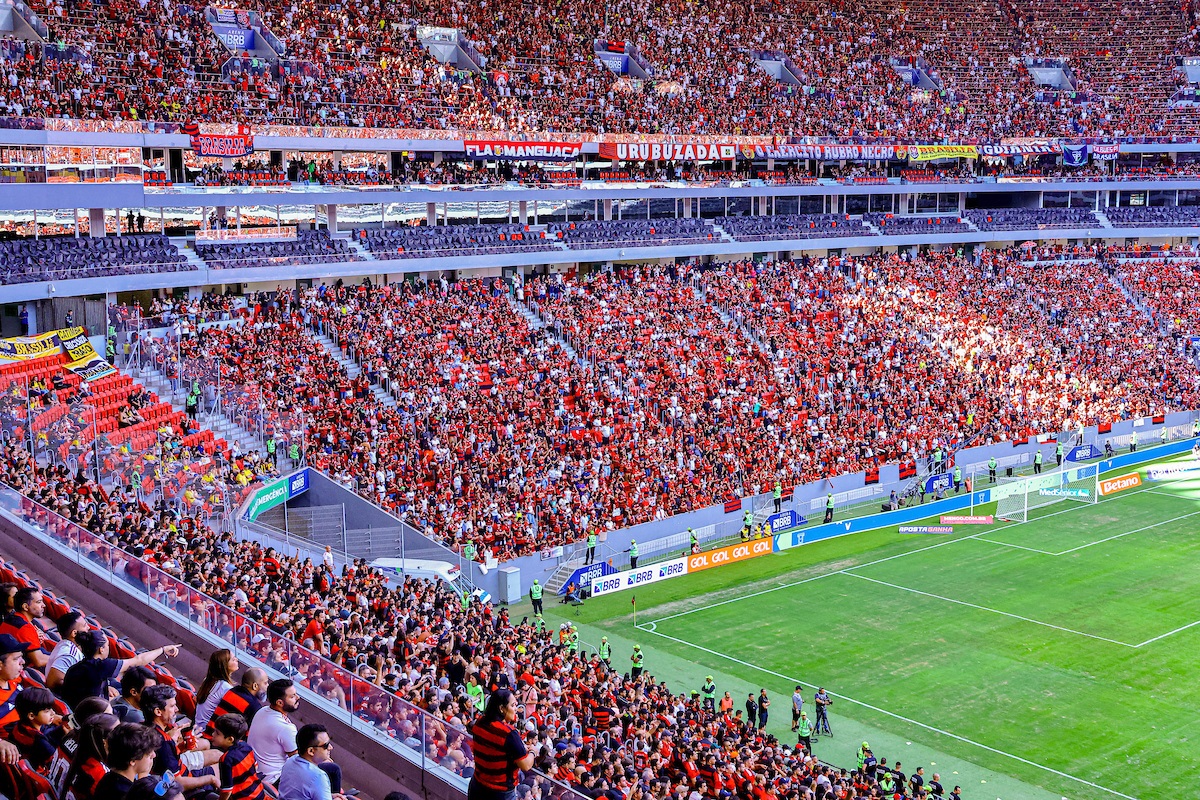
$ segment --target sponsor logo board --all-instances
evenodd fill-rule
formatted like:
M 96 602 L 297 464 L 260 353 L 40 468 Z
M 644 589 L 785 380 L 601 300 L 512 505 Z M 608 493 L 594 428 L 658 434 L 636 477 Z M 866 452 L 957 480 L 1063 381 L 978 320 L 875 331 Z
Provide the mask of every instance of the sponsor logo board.
M 1137 487 L 1142 485 L 1142 480 L 1139 473 L 1130 473 L 1125 475 L 1107 479 L 1101 480 L 1099 486 L 1099 492 L 1101 496 L 1106 496 Z

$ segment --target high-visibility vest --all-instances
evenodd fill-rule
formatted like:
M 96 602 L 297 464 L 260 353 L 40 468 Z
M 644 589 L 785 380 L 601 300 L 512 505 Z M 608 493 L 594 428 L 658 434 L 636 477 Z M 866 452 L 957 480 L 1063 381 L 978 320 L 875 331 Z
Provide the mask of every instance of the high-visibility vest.
M 542 597 L 542 588 L 543 588 L 540 584 L 536 583 L 531 586 L 530 591 L 530 596 L 532 600 L 540 600 Z

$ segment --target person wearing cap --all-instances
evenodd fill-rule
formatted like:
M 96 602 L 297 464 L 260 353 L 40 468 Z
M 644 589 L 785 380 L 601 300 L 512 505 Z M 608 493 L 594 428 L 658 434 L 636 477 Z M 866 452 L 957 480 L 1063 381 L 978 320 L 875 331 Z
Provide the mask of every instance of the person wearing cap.
M 804 701 L 802 694 L 802 685 L 796 685 L 792 698 L 792 720 L 791 731 L 796 732 L 798 728 L 798 724 L 803 707 Z
M 169 658 L 177 655 L 181 646 L 177 644 L 167 645 L 138 654 L 128 659 L 109 659 L 109 642 L 106 634 L 99 630 L 92 630 L 76 637 L 83 656 L 80 661 L 68 669 L 61 687 L 60 696 L 72 709 L 84 698 L 94 696 L 105 697 L 107 682 L 120 678 L 127 670 L 137 666 L 145 666 L 164 656 Z
M 535 615 L 539 615 L 543 613 L 543 603 L 542 599 L 543 589 L 538 579 L 535 579 L 530 587 L 529 594 Z
M 630 541 L 630 546 L 628 551 L 630 555 L 630 565 L 632 569 L 636 569 L 638 560 L 639 552 L 636 540 L 632 539 Z
M 25 664 L 24 656 L 27 646 L 9 634 L 0 634 L 0 727 L 17 722 L 18 716 L 15 710 L 15 700 L 21 689 L 21 680 Z
M 639 645 L 634 645 L 631 657 L 631 677 L 636 680 L 643 674 L 644 666 L 644 656 Z
M 856 754 L 858 769 L 863 769 L 867 753 L 870 753 L 870 747 L 868 743 L 864 741 Z
M 606 665 L 611 667 L 611 663 L 612 649 L 605 635 L 601 640 L 598 650 L 599 657 Z
M 701 688 L 702 702 L 703 708 L 711 712 L 715 710 L 717 689 L 714 682 L 713 676 L 710 675 L 705 677 L 705 681 Z
M 832 736 L 832 732 L 830 726 L 828 716 L 828 708 L 833 702 L 823 687 L 819 687 L 814 696 L 814 702 L 816 709 L 816 719 L 814 727 L 815 731 L 819 734 L 823 731 L 826 735 Z

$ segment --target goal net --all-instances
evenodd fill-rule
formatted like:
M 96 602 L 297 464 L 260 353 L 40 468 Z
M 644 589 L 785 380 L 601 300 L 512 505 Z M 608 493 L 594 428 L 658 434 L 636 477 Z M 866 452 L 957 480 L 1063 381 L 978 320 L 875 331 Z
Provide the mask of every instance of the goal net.
M 1028 522 L 1030 511 L 1064 501 L 1096 503 L 1099 497 L 1098 465 L 1091 464 L 1020 478 L 1005 479 L 992 490 L 992 499 L 997 501 L 996 517 L 1008 521 Z

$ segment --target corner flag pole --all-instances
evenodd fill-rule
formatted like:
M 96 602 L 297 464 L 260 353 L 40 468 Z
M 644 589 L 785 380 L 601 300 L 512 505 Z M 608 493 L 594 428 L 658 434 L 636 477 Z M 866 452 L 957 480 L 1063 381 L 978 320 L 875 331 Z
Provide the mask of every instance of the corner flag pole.
M 631 603 L 633 606 L 634 620 L 635 628 L 637 628 L 637 616 L 636 595 L 631 596 Z

